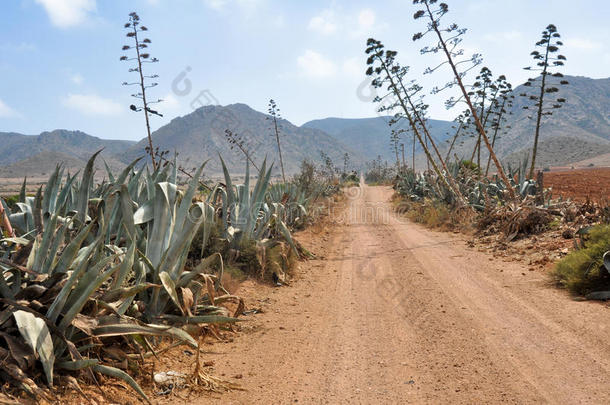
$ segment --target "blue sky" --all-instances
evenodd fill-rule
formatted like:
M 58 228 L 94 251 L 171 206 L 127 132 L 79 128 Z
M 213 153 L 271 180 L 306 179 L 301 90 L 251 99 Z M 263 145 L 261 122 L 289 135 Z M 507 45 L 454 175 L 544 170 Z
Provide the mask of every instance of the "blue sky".
M 122 27 L 130 11 L 137 11 L 150 32 L 151 54 L 161 60 L 148 71 L 159 74 L 159 86 L 150 91 L 150 96 L 167 100 L 157 108 L 165 114 L 164 118 L 152 117 L 154 129 L 208 102 L 224 104 L 243 102 L 263 112 L 270 97 L 277 101 L 285 118 L 299 125 L 309 120 L 331 116 L 348 118 L 375 116 L 375 106 L 366 100 L 367 88 L 358 94 L 358 88 L 365 80 L 365 40 L 372 36 L 399 52 L 399 58 L 428 90 L 447 79 L 447 70 L 423 78 L 420 72 L 437 61 L 434 56 L 420 56 L 418 50 L 424 43 L 409 40 L 413 33 L 421 29 L 421 23 L 412 20 L 414 7 L 409 0 L 351 1 L 242 0 L 8 0 L 1 3 L 0 23 L 0 130 L 33 134 L 57 128 L 78 129 L 103 138 L 139 140 L 144 136 L 143 117 L 128 110 L 130 89 L 121 86 L 121 82 L 133 79 L 125 62 L 119 62 L 122 45 L 128 42 Z M 529 54 L 545 26 L 550 23 L 556 24 L 565 42 L 562 52 L 569 59 L 563 73 L 598 78 L 610 77 L 610 3 L 606 0 L 579 1 L 555 0 L 449 0 L 450 14 L 445 17 L 469 29 L 463 44 L 467 52 L 481 52 L 486 65 L 496 74 L 505 74 L 514 85 L 521 83 L 529 76 L 521 68 L 530 64 Z M 432 118 L 452 119 L 459 111 L 446 111 L 442 102 L 450 93 L 427 97 Z

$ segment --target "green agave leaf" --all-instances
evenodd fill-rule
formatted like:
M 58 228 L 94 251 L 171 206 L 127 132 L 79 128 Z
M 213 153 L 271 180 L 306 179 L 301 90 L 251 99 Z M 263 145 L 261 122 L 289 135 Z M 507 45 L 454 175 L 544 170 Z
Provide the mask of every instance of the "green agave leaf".
M 53 342 L 47 326 L 44 320 L 35 316 L 31 313 L 22 310 L 18 310 L 13 313 L 19 332 L 27 343 L 38 355 L 43 366 L 47 382 L 49 386 L 53 386 L 53 370 L 55 359 L 53 348 Z
M 159 265 L 162 255 L 165 251 L 172 224 L 172 207 L 169 202 L 175 198 L 177 187 L 173 184 L 165 182 L 155 184 L 155 192 L 154 215 L 152 230 L 149 236 L 146 255 L 155 267 Z
M 57 215 L 52 215 L 50 219 L 48 220 L 42 235 L 42 240 L 39 248 L 35 257 L 33 266 L 32 268 L 34 271 L 41 272 L 43 264 L 48 255 L 49 248 L 53 238 L 55 234 L 57 223 Z
M 83 225 L 86 221 L 89 198 L 90 189 L 93 184 L 93 178 L 94 162 L 98 154 L 103 150 L 101 149 L 94 153 L 87 163 L 83 173 L 79 191 L 76 204 L 77 212 L 77 218 Z
M 131 240 L 135 240 L 136 235 L 134 217 L 133 210 L 134 204 L 129 193 L 127 186 L 121 183 L 119 194 L 121 199 L 120 203 L 122 214 L 122 219 L 123 225 L 127 232 Z
M 101 325 L 93 329 L 93 335 L 97 337 L 105 337 L 129 335 L 146 335 L 175 338 L 185 342 L 192 347 L 197 347 L 197 343 L 193 337 L 183 330 L 178 328 L 164 325 L 148 324 L 141 324 L 134 321 L 130 323 L 126 323 L 124 319 L 120 322 L 113 324 L 107 324 Z
M 139 385 L 133 379 L 133 378 L 123 371 L 119 369 L 112 367 L 97 364 L 92 366 L 93 370 L 102 374 L 110 376 L 114 378 L 120 379 L 124 381 L 132 387 L 141 397 L 145 399 L 147 403 L 153 405 L 149 399 Z
M 103 160 L 106 171 L 109 178 L 109 182 L 111 183 L 115 183 L 115 178 L 112 172 L 105 159 Z
M 67 176 L 65 184 L 60 192 L 56 202 L 56 211 L 64 214 L 64 211 L 69 211 L 65 209 L 68 202 L 69 197 L 71 196 L 71 192 L 73 188 L 73 185 L 76 179 L 78 172 L 73 176 Z
M 180 304 L 176 289 L 175 284 L 172 278 L 167 272 L 164 271 L 159 274 L 159 278 L 161 281 L 166 291 L 174 303 L 180 310 L 184 316 L 184 310 Z
M 121 173 L 118 178 L 116 182 L 116 184 L 121 184 L 125 183 L 126 180 L 129 175 L 132 171 L 132 170 L 135 166 L 143 157 L 139 157 L 130 163 Z
M 75 288 L 71 295 L 75 295 L 76 300 L 71 306 L 69 301 L 67 305 L 69 307 L 59 325 L 60 330 L 65 330 L 75 317 L 82 309 L 85 304 L 91 297 L 91 296 L 101 285 L 105 281 L 120 267 L 118 266 L 113 267 L 101 274 L 99 274 L 99 270 L 95 271 L 97 267 L 102 268 L 107 264 L 105 260 L 95 265 L 90 271 L 87 272 L 87 273 Z M 90 283 L 89 273 L 97 276 Z M 111 256 L 105 259 L 110 261 L 116 258 L 116 256 Z
M 67 361 L 59 362 L 56 364 L 58 368 L 70 371 L 76 371 L 91 367 L 98 364 L 100 362 L 96 359 L 84 359 L 80 360 Z
M 113 302 L 126 299 L 134 296 L 150 288 L 161 288 L 161 285 L 154 284 L 150 283 L 139 283 L 135 285 L 130 287 L 128 287 L 115 289 L 111 290 L 104 294 L 102 300 L 106 302 Z
M 146 223 L 154 219 L 154 206 L 155 200 L 147 200 L 143 205 L 139 207 L 133 215 L 134 224 L 137 225 Z
M 80 230 L 79 232 L 66 247 L 63 251 L 61 256 L 59 260 L 52 270 L 52 273 L 66 273 L 73 263 L 77 255 L 82 244 L 86 238 L 89 234 L 95 223 L 92 222 L 87 226 Z
M 219 324 L 230 323 L 243 322 L 240 319 L 231 317 L 215 315 L 210 315 L 190 316 L 192 317 L 184 316 L 168 315 L 164 315 L 158 318 L 168 320 L 174 323 L 189 324 L 200 324 L 204 323 L 213 324 Z
M 174 280 L 183 269 L 180 266 L 181 262 L 180 258 L 189 250 L 193 239 L 204 217 L 205 208 L 203 203 L 196 203 L 191 206 L 188 213 L 188 218 L 182 226 L 174 231 L 175 237 L 173 243 L 169 244 L 168 248 L 163 255 L 159 267 L 159 271 L 168 271 Z
M 187 272 L 183 272 L 175 286 L 180 287 L 187 287 L 192 280 L 199 274 L 204 274 L 210 267 L 214 262 L 219 261 L 221 265 L 221 275 L 223 266 L 222 257 L 220 253 L 216 252 L 201 261 L 195 269 Z
M 74 270 L 58 294 L 49 308 L 46 315 L 51 322 L 55 322 L 65 305 L 73 286 L 74 286 L 79 278 L 85 271 L 89 263 L 88 260 L 89 256 L 97 249 L 98 242 L 90 245 L 83 250 L 82 254 L 82 258 L 79 265 Z
M 26 190 L 27 176 L 25 176 L 20 191 L 19 198 L 19 202 L 24 203 L 26 202 Z
M 126 252 L 117 275 L 113 283 L 114 288 L 122 286 L 132 268 L 135 259 L 136 243 L 132 242 L 129 247 L 128 251 Z

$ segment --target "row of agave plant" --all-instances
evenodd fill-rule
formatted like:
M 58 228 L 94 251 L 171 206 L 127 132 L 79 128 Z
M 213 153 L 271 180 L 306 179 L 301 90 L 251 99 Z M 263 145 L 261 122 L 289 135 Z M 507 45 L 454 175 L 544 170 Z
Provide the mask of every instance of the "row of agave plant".
M 446 182 L 433 172 L 415 172 L 409 169 L 400 171 L 396 177 L 394 187 L 400 195 L 414 201 L 420 201 L 426 199 L 442 202 L 451 206 L 464 204 L 478 211 L 482 211 L 500 205 L 504 205 L 510 201 L 506 183 L 497 174 L 489 177 L 479 175 L 477 166 L 467 161 L 458 161 L 447 164 L 448 173 L 456 182 L 459 191 L 463 197 L 464 201 L 460 201 L 454 190 L 447 187 Z M 528 164 L 528 160 L 526 157 L 517 167 L 513 167 L 509 164 L 507 168 L 508 177 L 511 187 L 518 192 L 518 198 L 525 200 L 532 196 L 539 196 L 539 203 L 549 205 L 551 196 L 549 190 L 543 190 L 537 181 L 526 177 Z
M 235 249 L 247 243 L 257 243 L 263 249 L 278 240 L 297 250 L 290 232 L 290 227 L 299 226 L 305 220 L 310 199 L 293 184 L 270 185 L 271 168 L 263 164 L 255 185 L 251 188 L 249 169 L 244 184 L 234 185 L 224 163 L 225 185 L 219 185 L 206 195 L 198 195 L 199 180 L 205 164 L 200 167 L 185 187 L 179 187 L 175 163 L 155 170 L 138 169 L 136 160 L 116 176 L 108 169 L 108 179 L 96 185 L 94 181 L 94 162 L 99 151 L 90 159 L 81 175 L 65 174 L 60 165 L 34 196 L 27 196 L 25 180 L 16 206 L 12 210 L 0 199 L 15 232 L 0 241 L 0 335 L 2 339 L 0 373 L 18 387 L 33 396 L 47 396 L 49 392 L 40 388 L 43 381 L 51 387 L 58 379 L 80 373 L 95 381 L 97 373 L 123 379 L 147 401 L 145 393 L 125 370 L 133 367 L 115 367 L 104 360 L 103 351 L 114 344 L 127 345 L 132 354 L 125 353 L 126 362 L 135 363 L 155 353 L 155 346 L 165 336 L 198 348 L 197 334 L 210 325 L 217 327 L 236 322 L 244 303 L 238 297 L 232 295 L 222 286 L 223 258 L 218 251 L 201 258 L 196 265 L 187 266 L 194 238 L 199 235 L 203 244 L 196 250 L 204 254 L 213 234 Z M 223 304 L 233 302 L 238 307 L 232 315 Z

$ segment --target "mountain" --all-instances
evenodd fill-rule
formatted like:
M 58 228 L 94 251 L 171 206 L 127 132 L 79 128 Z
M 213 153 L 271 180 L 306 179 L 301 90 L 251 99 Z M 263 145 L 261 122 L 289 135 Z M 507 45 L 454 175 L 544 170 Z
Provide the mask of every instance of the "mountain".
M 124 164 L 113 157 L 136 143 L 129 141 L 100 139 L 80 131 L 71 131 L 60 129 L 49 132 L 44 132 L 39 135 L 26 135 L 15 133 L 0 132 L 0 167 L 4 167 L 2 171 L 6 174 L 6 170 L 9 166 L 13 172 L 18 173 L 23 169 L 28 169 L 18 176 L 23 176 L 27 174 L 39 174 L 49 172 L 49 167 L 54 167 L 56 163 L 63 162 L 69 163 L 68 168 L 75 167 L 82 168 L 81 162 L 86 162 L 93 153 L 103 148 L 101 155 L 112 167 L 118 167 Z M 100 161 L 102 168 L 104 163 Z
M 381 156 L 384 160 L 395 161 L 395 156 L 390 146 L 390 135 L 393 128 L 406 128 L 404 123 L 396 127 L 389 127 L 391 117 L 385 116 L 357 119 L 329 118 L 310 121 L 304 124 L 304 128 L 313 128 L 324 131 L 361 154 L 369 161 Z M 451 130 L 452 122 L 439 120 L 429 120 L 428 124 L 429 132 L 440 148 L 448 137 Z M 412 135 L 408 133 L 402 134 L 406 157 L 411 156 Z M 422 152 L 421 148 L 416 142 L 416 153 Z
M 245 104 L 234 104 L 226 106 L 204 106 L 185 116 L 176 118 L 153 133 L 153 144 L 161 150 L 171 151 L 169 155 L 178 152 L 178 159 L 184 167 L 190 168 L 206 160 L 211 160 L 206 167 L 206 173 L 211 174 L 222 173 L 218 155 L 220 154 L 232 172 L 244 172 L 246 159 L 242 152 L 236 147 L 231 148 L 225 136 L 225 130 L 229 129 L 243 139 L 245 147 L 249 150 L 253 160 L 259 167 L 265 157 L 274 162 L 275 174 L 280 173 L 280 169 L 276 141 L 268 115 L 254 110 Z M 349 153 L 352 164 L 359 165 L 365 159 L 356 151 L 352 150 L 323 131 L 314 128 L 298 127 L 281 118 L 279 122 L 280 130 L 280 140 L 286 174 L 298 172 L 302 159 L 320 160 L 320 150 L 329 155 L 337 165 L 342 161 L 344 153 Z M 141 156 L 148 142 L 144 139 L 120 156 L 123 162 L 128 162 L 137 156 Z
M 537 165 L 541 167 L 552 165 L 564 165 L 593 158 L 598 155 L 610 153 L 610 79 L 596 79 L 574 76 L 564 76 L 570 85 L 560 86 L 560 92 L 553 98 L 564 97 L 567 101 L 563 107 L 554 111 L 553 116 L 543 121 L 538 148 Z M 369 160 L 381 155 L 383 159 L 394 160 L 389 144 L 390 132 L 388 126 L 389 116 L 361 119 L 351 119 L 329 118 L 307 122 L 304 126 L 323 130 L 362 154 Z M 508 122 L 511 128 L 509 132 L 499 137 L 495 149 L 498 155 L 508 162 L 515 163 L 532 151 L 535 127 L 534 120 L 528 118 L 532 111 L 522 109 L 529 101 L 526 96 L 521 98 L 518 94 L 531 92 L 526 86 L 518 86 L 514 91 L 515 99 Z M 429 120 L 430 132 L 443 154 L 448 147 L 447 140 L 453 136 L 452 122 L 447 121 Z M 454 150 L 457 155 L 469 159 L 476 141 L 474 137 L 461 137 Z M 410 154 L 411 135 L 405 134 L 409 139 L 404 140 L 408 162 Z M 423 163 L 421 147 L 417 148 L 419 166 Z M 482 158 L 486 164 L 487 154 L 483 148 Z
M 562 108 L 553 110 L 553 115 L 544 119 L 541 127 L 537 159 L 537 167 L 564 165 L 592 158 L 610 152 L 610 78 L 602 79 L 594 79 L 576 76 L 564 76 L 570 84 L 563 86 L 558 86 L 560 90 L 553 98 L 563 97 L 567 100 Z M 523 110 L 524 106 L 533 104 L 526 98 L 519 95 L 523 93 L 529 94 L 532 90 L 522 85 L 515 88 L 515 98 L 508 123 L 512 128 L 498 140 L 495 149 L 498 155 L 511 162 L 515 162 L 527 155 L 531 155 L 535 130 L 535 121 L 527 117 L 532 115 L 533 110 Z M 459 155 L 470 156 L 474 143 L 474 139 L 467 139 L 461 147 L 457 149 Z
M 256 163 L 260 164 L 265 156 L 275 163 L 275 175 L 280 171 L 276 142 L 268 115 L 254 110 L 244 104 L 234 104 L 226 106 L 205 106 L 183 117 L 178 117 L 153 133 L 153 144 L 163 150 L 180 153 L 178 159 L 182 166 L 189 168 L 209 159 L 206 174 L 220 174 L 219 152 L 232 172 L 243 173 L 246 157 L 235 147 L 231 148 L 225 136 L 225 130 L 229 129 L 241 137 Z M 563 86 L 555 97 L 563 97 L 568 101 L 542 124 L 537 161 L 539 167 L 565 165 L 581 162 L 588 164 L 603 164 L 610 161 L 610 109 L 610 79 L 595 79 L 566 75 L 569 85 Z M 0 177 L 18 177 L 50 172 L 56 163 L 65 162 L 67 168 L 82 168 L 87 159 L 97 150 L 105 148 L 96 166 L 102 170 L 105 160 L 114 170 L 145 154 L 146 139 L 136 143 L 128 141 L 99 139 L 79 131 L 56 130 L 35 135 L 0 132 Z M 389 116 L 355 119 L 329 118 L 311 121 L 299 127 L 280 119 L 281 142 L 286 172 L 290 174 L 297 171 L 302 160 L 309 159 L 319 162 L 322 150 L 340 167 L 345 152 L 349 154 L 353 167 L 357 168 L 379 156 L 391 163 L 395 158 L 390 147 Z M 518 94 L 528 91 L 527 87 L 519 86 L 515 89 L 515 101 L 509 119 L 510 130 L 498 139 L 495 149 L 504 162 L 516 162 L 531 151 L 534 133 L 534 120 L 528 119 L 529 111 L 523 109 L 528 100 Z M 449 139 L 453 136 L 452 121 L 429 120 L 429 128 L 442 153 L 446 151 Z M 465 135 L 458 141 L 454 152 L 459 156 L 470 159 L 475 139 Z M 411 160 L 411 134 L 403 133 L 407 163 Z M 424 160 L 418 145 L 418 169 Z M 482 158 L 486 164 L 487 155 L 483 147 Z

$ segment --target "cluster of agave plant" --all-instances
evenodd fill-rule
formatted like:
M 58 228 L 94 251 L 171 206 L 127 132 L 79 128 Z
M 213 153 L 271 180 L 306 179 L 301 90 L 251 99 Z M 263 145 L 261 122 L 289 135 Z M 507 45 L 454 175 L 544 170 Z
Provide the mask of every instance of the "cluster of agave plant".
M 146 168 L 139 168 L 137 159 L 116 177 L 107 167 L 107 179 L 98 184 L 94 183 L 94 162 L 98 153 L 92 156 L 81 175 L 64 174 L 64 169 L 58 166 L 45 185 L 39 188 L 35 196 L 27 196 L 25 182 L 13 211 L 0 199 L 15 232 L 0 241 L 0 334 L 1 375 L 32 396 L 45 396 L 47 392 L 39 387 L 42 381 L 51 386 L 62 376 L 84 374 L 94 381 L 98 373 L 122 379 L 147 400 L 145 393 L 126 371 L 143 358 L 155 354 L 155 346 L 164 336 L 197 348 L 194 329 L 236 322 L 244 303 L 238 297 L 230 294 L 222 287 L 223 257 L 218 252 L 202 257 L 197 265 L 186 266 L 195 235 L 202 234 L 202 255 L 214 232 L 235 249 L 252 240 L 263 248 L 277 239 L 296 249 L 289 228 L 300 224 L 307 215 L 308 198 L 293 185 L 286 184 L 270 186 L 271 169 L 263 162 L 256 184 L 251 188 L 247 171 L 244 184 L 234 186 L 224 162 L 225 185 L 219 185 L 206 195 L 198 195 L 199 179 L 205 164 L 200 167 L 185 187 L 179 187 L 175 164 L 156 168 L 152 173 Z M 106 349 L 115 344 L 126 349 L 122 360 L 131 364 L 119 367 L 102 360 Z M 231 315 L 223 303 L 234 302 L 238 309 Z
M 460 192 L 468 206 L 478 211 L 484 211 L 489 208 L 507 204 L 510 200 L 506 183 L 497 175 L 489 176 L 481 176 L 478 167 L 468 161 L 457 161 L 447 164 L 450 176 L 455 179 Z M 454 191 L 447 187 L 445 182 L 441 181 L 438 175 L 430 171 L 417 173 L 412 170 L 402 170 L 397 176 L 395 182 L 395 188 L 399 194 L 414 201 L 420 201 L 426 199 L 442 202 L 452 206 L 460 203 Z M 515 169 L 509 164 L 506 170 L 511 187 L 517 191 L 521 200 L 543 193 L 544 198 L 542 204 L 550 204 L 550 192 L 542 190 L 535 180 L 526 178 L 528 160 L 526 157 Z

